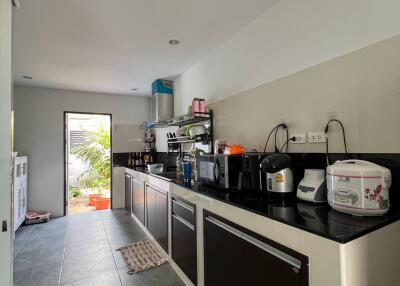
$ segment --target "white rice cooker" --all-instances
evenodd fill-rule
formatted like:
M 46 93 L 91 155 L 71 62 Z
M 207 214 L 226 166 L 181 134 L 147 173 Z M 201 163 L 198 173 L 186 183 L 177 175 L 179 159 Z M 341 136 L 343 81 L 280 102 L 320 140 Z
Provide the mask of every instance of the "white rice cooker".
M 328 193 L 328 202 L 333 209 L 344 213 L 362 216 L 368 216 L 383 215 L 388 211 L 390 206 L 389 199 L 389 189 L 391 185 L 391 173 L 389 169 L 367 161 L 359 160 L 346 160 L 342 161 L 338 161 L 327 167 L 326 173 Z

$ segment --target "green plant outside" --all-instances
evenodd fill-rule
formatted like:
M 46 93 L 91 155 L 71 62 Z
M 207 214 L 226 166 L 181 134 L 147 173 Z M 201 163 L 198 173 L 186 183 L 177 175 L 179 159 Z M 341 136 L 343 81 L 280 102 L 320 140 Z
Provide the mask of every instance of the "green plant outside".
M 83 194 L 82 190 L 79 187 L 75 186 L 70 186 L 69 189 L 69 196 L 70 200 L 72 198 L 77 198 L 82 196 Z
M 104 190 L 109 190 L 110 188 L 111 169 L 110 154 L 110 132 L 102 126 L 96 131 L 91 131 L 84 142 L 71 150 L 71 153 L 75 155 L 83 161 L 84 163 L 89 165 L 89 169 L 78 176 L 78 183 L 79 189 L 88 188 L 97 189 L 100 194 L 104 194 Z

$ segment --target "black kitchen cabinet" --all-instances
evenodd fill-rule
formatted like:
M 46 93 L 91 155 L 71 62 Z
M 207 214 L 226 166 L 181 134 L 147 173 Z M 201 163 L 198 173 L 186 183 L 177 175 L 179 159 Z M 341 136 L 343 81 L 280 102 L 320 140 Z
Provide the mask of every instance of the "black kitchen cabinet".
M 135 215 L 142 223 L 144 226 L 145 222 L 145 191 L 144 182 L 140 181 L 133 177 L 132 182 L 132 211 Z
M 130 213 L 132 210 L 132 192 L 131 177 L 129 174 L 125 173 L 125 207 Z
M 250 285 L 254 286 L 263 285 L 308 286 L 308 258 L 301 254 L 228 221 L 206 211 L 205 210 L 204 221 L 205 286 L 228 285 Z
M 197 285 L 197 255 L 196 232 L 196 210 L 195 206 L 179 198 L 175 197 L 172 200 L 172 211 L 171 215 L 172 225 L 172 229 L 171 233 L 172 239 L 172 257 L 175 262 L 194 284 Z
M 154 237 L 164 249 L 168 252 L 168 194 L 161 190 L 157 190 L 147 185 L 146 191 L 147 201 L 147 227 Z

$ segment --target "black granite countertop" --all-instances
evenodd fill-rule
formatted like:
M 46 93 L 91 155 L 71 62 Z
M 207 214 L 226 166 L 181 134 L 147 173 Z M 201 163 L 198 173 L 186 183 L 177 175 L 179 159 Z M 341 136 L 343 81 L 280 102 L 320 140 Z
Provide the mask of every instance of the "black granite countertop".
M 192 191 L 223 202 L 249 211 L 286 224 L 340 243 L 346 243 L 383 227 L 389 224 L 400 220 L 400 207 L 393 205 L 386 215 L 378 217 L 361 217 L 344 214 L 334 210 L 327 204 L 314 204 L 294 199 L 291 201 L 271 201 L 268 197 L 267 192 L 256 190 L 244 190 L 224 189 L 218 188 L 210 184 L 199 182 L 186 182 L 178 179 L 170 182 Z M 145 171 L 142 169 L 136 169 L 136 171 Z M 162 174 L 157 174 L 157 177 L 162 177 Z

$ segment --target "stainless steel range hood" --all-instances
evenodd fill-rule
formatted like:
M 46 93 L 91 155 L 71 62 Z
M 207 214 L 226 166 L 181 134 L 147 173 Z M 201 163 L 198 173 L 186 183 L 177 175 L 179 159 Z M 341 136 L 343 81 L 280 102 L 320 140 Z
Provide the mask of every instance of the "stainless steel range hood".
M 152 115 L 152 122 L 157 124 L 161 124 L 174 117 L 174 106 L 173 85 L 173 81 L 158 79 L 152 83 L 152 97 L 151 101 Z

